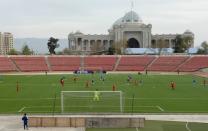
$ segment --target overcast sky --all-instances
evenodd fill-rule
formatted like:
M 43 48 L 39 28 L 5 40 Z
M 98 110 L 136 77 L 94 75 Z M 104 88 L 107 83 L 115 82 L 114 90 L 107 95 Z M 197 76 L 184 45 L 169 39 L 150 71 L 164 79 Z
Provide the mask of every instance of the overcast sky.
M 208 39 L 208 0 L 0 0 L 0 32 L 9 32 L 13 33 L 15 38 L 26 38 L 28 37 L 45 38 L 52 36 L 60 38 L 67 38 L 67 36 L 70 32 L 78 30 L 84 33 L 89 34 L 106 34 L 108 30 L 117 19 L 121 17 L 127 12 L 131 10 L 131 1 L 134 1 L 134 6 L 133 10 L 137 12 L 140 16 L 145 24 L 152 24 L 152 34 L 171 33 L 183 33 L 186 29 L 190 29 L 191 31 L 195 33 L 195 45 L 198 46 L 202 42 Z

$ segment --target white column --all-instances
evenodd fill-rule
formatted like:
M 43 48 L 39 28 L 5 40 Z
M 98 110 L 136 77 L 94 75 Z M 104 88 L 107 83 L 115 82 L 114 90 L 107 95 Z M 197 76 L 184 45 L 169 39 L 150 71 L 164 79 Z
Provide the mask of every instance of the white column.
M 172 46 L 171 39 L 169 39 L 169 48 L 173 47 Z
M 85 41 L 81 40 L 81 51 L 84 51 L 84 42 Z

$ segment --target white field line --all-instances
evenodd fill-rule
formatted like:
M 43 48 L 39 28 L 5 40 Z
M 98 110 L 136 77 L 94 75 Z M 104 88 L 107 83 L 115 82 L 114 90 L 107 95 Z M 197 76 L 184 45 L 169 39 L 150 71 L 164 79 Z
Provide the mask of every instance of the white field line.
M 21 113 L 26 107 L 23 107 L 17 112 Z
M 54 100 L 54 98 L 22 98 L 18 99 L 12 98 L 0 98 L 0 101 L 27 101 L 40 100 Z M 59 99 L 61 98 L 57 98 L 55 99 Z
M 156 107 L 161 111 L 164 112 L 164 109 L 157 105 Z
M 191 130 L 188 126 L 188 120 L 186 124 L 186 128 L 188 131 L 192 131 Z
M 163 109 L 159 106 L 134 106 L 134 107 L 138 107 L 151 108 L 156 108 L 160 110 L 160 111 L 164 111 L 164 109 Z M 27 108 L 50 108 L 54 106 L 27 106 L 29 107 L 24 107 Z M 80 107 L 92 107 L 90 106 L 64 106 L 67 107 L 75 108 Z M 119 106 L 94 106 L 97 107 L 121 107 Z M 127 107 L 131 107 L 133 106 L 124 106 Z M 60 106 L 55 106 L 58 107 L 62 107 Z
M 40 109 L 43 108 L 41 109 L 46 108 L 51 108 L 54 106 L 27 106 L 29 107 L 24 107 L 24 109 L 22 111 L 25 109 L 29 109 L 36 108 Z M 134 106 L 136 107 L 153 108 L 160 110 L 158 111 L 164 112 L 164 109 L 159 106 Z M 90 108 L 90 106 L 65 106 L 65 108 L 74 108 L 72 109 L 77 108 Z M 107 108 L 118 107 L 119 109 L 119 106 L 95 106 L 95 108 Z M 49 111 L 42 111 L 38 110 L 40 111 L 27 111 L 30 112 L 51 112 Z M 57 106 L 54 108 L 61 108 L 61 106 Z M 130 110 L 125 110 L 128 111 L 132 111 Z M 132 106 L 127 106 L 130 107 Z M 135 108 L 134 110 L 136 111 Z M 143 111 L 145 111 L 144 109 Z
M 158 98 L 154 97 L 156 98 L 134 98 L 135 100 L 139 99 L 137 100 L 208 100 L 208 98 L 198 98 L 194 97 L 184 98 L 169 98 L 161 97 L 163 98 Z M 127 97 L 126 99 L 133 99 L 129 97 L 130 98 Z
M 137 129 L 136 127 L 136 131 L 139 131 L 138 127 Z
M 208 98 L 133 98 L 136 100 L 208 100 Z M 18 99 L 14 98 L 0 98 L 0 101 L 14 101 L 14 100 L 16 101 L 21 100 L 25 101 L 38 100 L 53 100 L 54 98 L 22 98 Z M 75 99 L 86 99 L 86 97 L 80 98 L 81 97 L 77 98 L 72 98 Z M 127 100 L 129 99 L 133 99 L 131 98 L 126 98 Z M 60 99 L 60 97 L 55 98 L 57 99 Z M 88 96 L 87 98 L 89 98 Z M 111 99 L 110 97 L 109 99 Z

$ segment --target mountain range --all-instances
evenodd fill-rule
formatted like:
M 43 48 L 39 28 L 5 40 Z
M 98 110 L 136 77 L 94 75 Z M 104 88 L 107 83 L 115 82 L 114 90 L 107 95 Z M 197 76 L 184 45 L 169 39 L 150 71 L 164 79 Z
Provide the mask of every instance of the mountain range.
M 48 48 L 47 46 L 48 38 L 14 38 L 14 48 L 19 51 L 21 51 L 23 46 L 26 45 L 28 45 L 30 49 L 31 49 L 37 54 L 44 54 L 48 53 Z M 61 51 L 65 48 L 68 48 L 68 40 L 66 39 L 60 39 L 58 42 L 58 44 L 60 45 L 56 50 L 55 48 L 56 53 L 57 51 Z

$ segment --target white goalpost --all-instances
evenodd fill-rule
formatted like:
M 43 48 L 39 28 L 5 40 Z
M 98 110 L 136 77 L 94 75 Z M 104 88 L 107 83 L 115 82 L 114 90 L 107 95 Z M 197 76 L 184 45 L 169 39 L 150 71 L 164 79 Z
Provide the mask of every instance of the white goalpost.
M 72 113 L 76 112 L 78 113 L 82 112 L 86 113 L 91 112 L 97 113 L 100 112 L 104 113 L 117 112 L 123 112 L 124 102 L 123 94 L 122 91 L 63 91 L 61 93 L 61 112 L 64 113 Z M 99 100 L 96 100 L 94 99 L 95 95 L 96 92 L 99 93 Z

